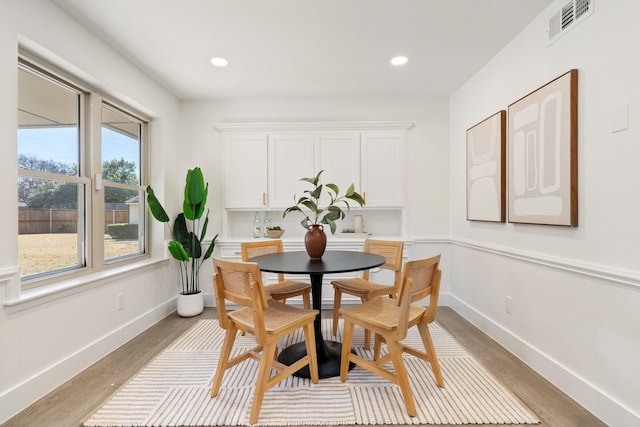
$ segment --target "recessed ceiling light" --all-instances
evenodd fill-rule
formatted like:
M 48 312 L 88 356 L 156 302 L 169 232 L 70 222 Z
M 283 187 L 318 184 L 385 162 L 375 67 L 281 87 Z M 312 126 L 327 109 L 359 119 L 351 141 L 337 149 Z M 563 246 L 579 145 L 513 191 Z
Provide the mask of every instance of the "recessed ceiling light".
M 405 64 L 408 62 L 408 58 L 404 56 L 396 56 L 390 60 L 390 63 L 395 66 L 400 66 Z
M 214 57 L 211 59 L 211 63 L 215 66 L 220 67 L 225 67 L 228 65 L 228 61 L 224 58 L 218 57 Z

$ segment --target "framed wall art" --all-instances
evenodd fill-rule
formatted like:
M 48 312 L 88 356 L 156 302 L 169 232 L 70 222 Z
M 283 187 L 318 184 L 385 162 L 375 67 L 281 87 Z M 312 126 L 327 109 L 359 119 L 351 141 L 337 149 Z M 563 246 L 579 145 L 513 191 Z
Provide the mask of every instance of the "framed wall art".
M 467 161 L 467 220 L 498 222 L 505 222 L 505 212 L 506 208 L 505 199 L 505 156 L 506 134 L 506 111 L 502 110 L 489 117 L 467 130 L 466 137 Z
M 577 143 L 577 102 L 578 72 L 574 69 L 556 78 L 512 104 L 508 108 L 508 222 L 568 226 L 577 226 L 578 220 Z

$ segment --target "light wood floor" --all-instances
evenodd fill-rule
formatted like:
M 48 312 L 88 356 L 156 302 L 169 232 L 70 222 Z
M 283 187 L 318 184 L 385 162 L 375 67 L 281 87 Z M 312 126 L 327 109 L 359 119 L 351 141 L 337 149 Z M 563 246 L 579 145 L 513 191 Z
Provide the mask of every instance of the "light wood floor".
M 215 318 L 215 309 L 208 308 L 199 317 L 184 319 L 174 314 L 166 318 L 21 412 L 1 426 L 81 427 L 82 422 L 140 369 L 200 318 Z M 606 426 L 602 422 L 473 326 L 450 308 L 444 307 L 438 310 L 438 322 L 454 336 L 458 342 L 529 407 L 541 419 L 543 427 L 587 427 Z M 329 316 L 328 312 L 322 316 Z

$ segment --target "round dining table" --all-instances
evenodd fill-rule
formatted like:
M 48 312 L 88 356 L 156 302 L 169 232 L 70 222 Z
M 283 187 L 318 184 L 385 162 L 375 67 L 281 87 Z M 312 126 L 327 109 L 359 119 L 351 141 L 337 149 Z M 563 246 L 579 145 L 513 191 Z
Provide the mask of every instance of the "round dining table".
M 324 274 L 341 273 L 365 270 L 381 266 L 387 261 L 380 255 L 363 252 L 339 250 L 327 250 L 320 259 L 311 259 L 306 251 L 288 251 L 257 256 L 247 260 L 258 263 L 260 270 L 265 272 L 291 274 L 309 274 L 312 288 L 312 307 L 319 312 L 314 322 L 314 326 L 319 377 L 324 378 L 334 377 L 340 375 L 340 362 L 342 347 L 340 342 L 323 339 L 321 324 L 322 287 Z M 282 350 L 278 358 L 281 363 L 289 365 L 306 355 L 305 343 L 294 344 Z M 293 374 L 299 377 L 310 378 L 308 365 Z

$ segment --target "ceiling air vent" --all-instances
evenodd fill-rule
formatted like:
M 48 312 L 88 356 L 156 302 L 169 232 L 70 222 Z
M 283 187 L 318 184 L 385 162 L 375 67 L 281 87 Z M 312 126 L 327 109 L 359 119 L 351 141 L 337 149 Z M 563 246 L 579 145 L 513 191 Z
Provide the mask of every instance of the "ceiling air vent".
M 572 0 L 564 5 L 561 9 L 549 19 L 549 29 L 548 27 L 549 44 L 554 42 L 577 24 L 592 14 L 594 0 Z

